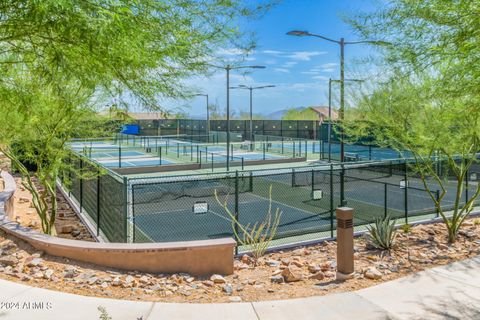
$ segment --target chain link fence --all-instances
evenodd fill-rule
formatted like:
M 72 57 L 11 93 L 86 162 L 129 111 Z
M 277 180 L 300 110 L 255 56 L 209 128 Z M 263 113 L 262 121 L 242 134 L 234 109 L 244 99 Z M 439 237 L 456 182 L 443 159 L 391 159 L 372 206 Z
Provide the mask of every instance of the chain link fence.
M 335 208 L 344 205 L 354 208 L 354 227 L 358 228 L 374 222 L 376 218 L 388 215 L 403 223 L 439 216 L 431 196 L 439 197 L 441 187 L 431 179 L 427 180 L 432 194 L 428 193 L 418 174 L 410 170 L 408 164 L 403 160 L 385 162 L 319 165 L 295 168 L 242 171 L 174 176 L 130 178 L 120 176 L 111 171 L 99 168 L 83 157 L 73 157 L 66 161 L 71 169 L 61 175 L 61 182 L 68 191 L 70 196 L 97 229 L 97 233 L 112 242 L 163 242 L 211 239 L 234 236 L 236 224 L 232 223 L 232 215 L 242 225 L 250 228 L 266 220 L 270 211 L 273 217 L 277 210 L 282 214 L 274 240 L 281 240 L 282 244 L 300 242 L 307 238 L 322 238 L 333 237 L 336 227 Z M 444 211 L 453 208 L 457 185 L 444 163 L 437 163 L 437 172 L 446 179 L 447 193 L 442 202 Z M 462 186 L 462 203 L 469 200 L 477 186 L 480 175 L 480 166 L 474 163 Z

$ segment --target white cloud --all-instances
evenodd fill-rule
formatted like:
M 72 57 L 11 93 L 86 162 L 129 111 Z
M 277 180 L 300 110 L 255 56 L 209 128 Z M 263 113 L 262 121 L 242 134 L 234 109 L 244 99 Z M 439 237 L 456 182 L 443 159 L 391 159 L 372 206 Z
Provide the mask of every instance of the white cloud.
M 324 72 L 333 72 L 337 69 L 331 68 L 325 68 L 320 71 Z
M 287 55 L 287 57 L 294 60 L 303 61 L 310 61 L 312 57 L 320 55 L 327 53 L 323 51 L 296 51 L 291 54 Z
M 310 61 L 312 57 L 328 53 L 324 51 L 298 51 L 290 52 L 286 51 L 270 50 L 264 50 L 263 53 L 279 57 L 288 58 L 297 61 Z
M 280 67 L 283 68 L 290 68 L 294 66 L 299 62 L 296 61 L 289 61 L 285 63 Z
M 316 70 L 311 70 L 309 71 L 302 71 L 301 74 L 312 75 L 316 75 L 320 72 Z
M 273 70 L 277 72 L 286 73 L 290 73 L 290 70 L 285 68 L 274 68 Z
M 266 54 L 275 55 L 281 55 L 285 52 L 274 50 L 263 50 L 262 52 Z
M 339 65 L 337 64 L 339 63 L 327 63 L 323 64 L 319 67 L 322 68 L 333 68 Z
M 312 79 L 319 80 L 325 80 L 323 81 L 329 80 L 329 78 L 325 76 L 319 75 L 315 76 L 313 76 Z
M 267 59 L 269 60 L 265 60 L 264 63 L 265 64 L 272 65 L 277 63 L 277 61 L 273 59 Z
M 252 54 L 255 52 L 251 51 L 250 52 L 237 48 L 231 48 L 227 49 L 221 48 L 222 49 L 218 49 L 216 52 L 217 55 L 232 56 L 239 55 Z

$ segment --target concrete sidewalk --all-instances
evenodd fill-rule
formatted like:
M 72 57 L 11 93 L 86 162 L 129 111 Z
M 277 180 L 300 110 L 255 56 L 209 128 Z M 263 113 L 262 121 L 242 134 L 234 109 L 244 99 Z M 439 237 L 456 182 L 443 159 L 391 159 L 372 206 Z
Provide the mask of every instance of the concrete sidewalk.
M 471 259 L 432 269 L 413 275 L 354 292 L 335 294 L 308 298 L 265 302 L 217 304 L 189 304 L 138 302 L 86 297 L 31 287 L 0 279 L 0 319 L 99 319 L 98 306 L 104 306 L 113 320 L 160 319 L 206 319 L 210 320 L 239 319 L 244 320 L 273 319 L 277 320 L 290 319 L 306 320 L 311 319 L 469 319 L 480 319 L 480 257 Z

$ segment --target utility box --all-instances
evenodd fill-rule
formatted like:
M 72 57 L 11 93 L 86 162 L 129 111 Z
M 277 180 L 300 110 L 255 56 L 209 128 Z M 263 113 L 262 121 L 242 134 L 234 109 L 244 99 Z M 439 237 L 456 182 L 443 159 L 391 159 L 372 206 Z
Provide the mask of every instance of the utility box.
M 337 279 L 344 280 L 353 277 L 354 269 L 354 263 L 353 224 L 353 209 L 346 207 L 340 207 L 336 209 L 337 229 Z

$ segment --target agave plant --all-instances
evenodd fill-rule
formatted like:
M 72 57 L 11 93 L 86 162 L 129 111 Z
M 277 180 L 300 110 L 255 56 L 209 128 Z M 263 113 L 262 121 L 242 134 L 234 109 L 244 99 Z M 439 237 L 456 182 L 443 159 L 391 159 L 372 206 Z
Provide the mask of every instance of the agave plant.
M 393 247 L 397 233 L 395 229 L 396 219 L 391 219 L 390 215 L 384 216 L 386 217 L 376 219 L 375 224 L 367 227 L 369 234 L 369 239 L 372 245 L 376 248 L 384 250 L 389 250 Z

